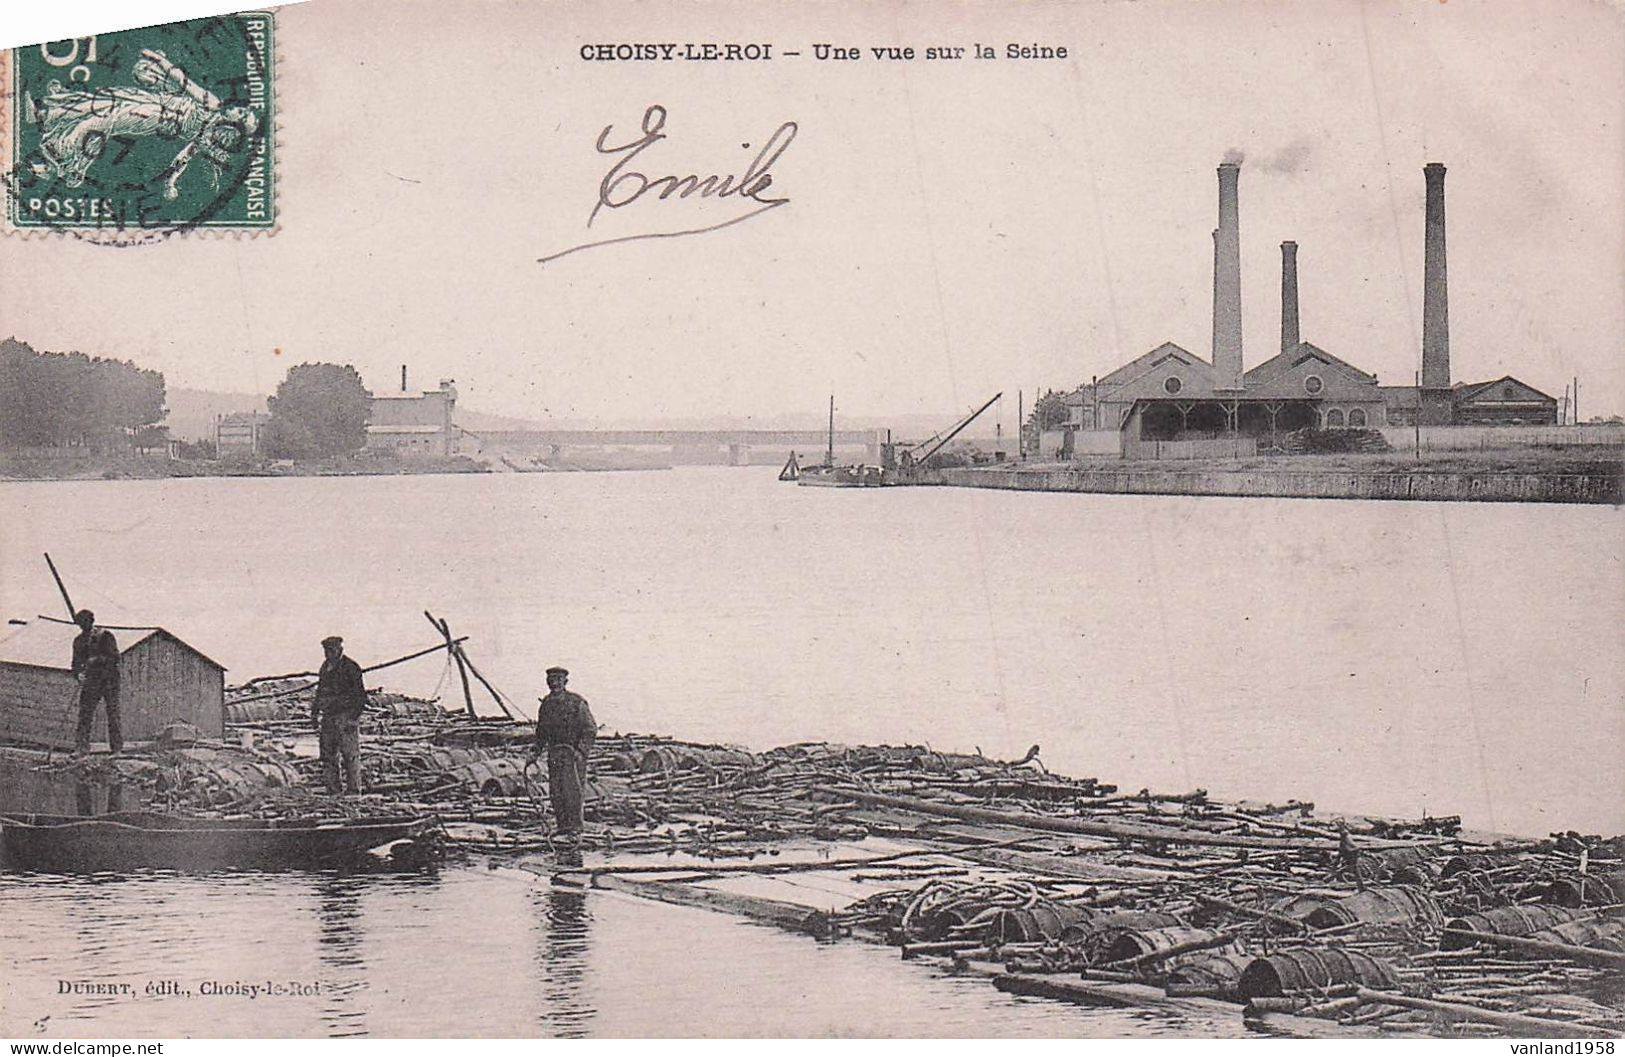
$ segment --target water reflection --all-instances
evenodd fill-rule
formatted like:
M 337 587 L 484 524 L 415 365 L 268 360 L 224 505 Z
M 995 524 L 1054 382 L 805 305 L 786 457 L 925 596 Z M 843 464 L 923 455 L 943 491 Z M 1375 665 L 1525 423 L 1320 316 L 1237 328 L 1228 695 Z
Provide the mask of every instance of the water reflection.
M 316 883 L 318 933 L 317 954 L 322 970 L 322 1020 L 332 1038 L 367 1035 L 365 1010 L 360 998 L 365 988 L 367 967 L 363 954 L 365 933 L 362 927 L 361 892 L 368 882 L 364 877 L 334 875 L 323 878 Z
M 542 1001 L 539 1014 L 539 1025 L 544 1033 L 555 1037 L 578 1038 L 587 1036 L 596 1011 L 587 999 L 585 983 L 590 942 L 590 916 L 585 892 L 557 886 L 534 890 L 531 896 L 537 938 L 536 959 Z

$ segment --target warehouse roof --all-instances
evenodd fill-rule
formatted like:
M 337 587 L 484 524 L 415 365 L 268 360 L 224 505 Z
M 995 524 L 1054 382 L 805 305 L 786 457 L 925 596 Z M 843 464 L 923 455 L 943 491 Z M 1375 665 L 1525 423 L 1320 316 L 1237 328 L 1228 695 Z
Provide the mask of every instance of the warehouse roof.
M 65 621 L 41 616 L 0 640 L 0 664 L 11 664 L 65 671 L 71 670 L 72 644 L 78 633 L 77 626 Z M 224 671 L 224 667 L 161 627 L 107 626 L 114 632 L 122 655 L 148 639 L 161 636 L 181 645 L 212 665 Z

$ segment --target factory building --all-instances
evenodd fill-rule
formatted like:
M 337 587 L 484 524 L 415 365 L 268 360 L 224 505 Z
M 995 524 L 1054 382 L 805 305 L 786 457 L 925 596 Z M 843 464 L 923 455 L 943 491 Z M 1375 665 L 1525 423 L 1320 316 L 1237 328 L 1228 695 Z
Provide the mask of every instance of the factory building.
M 442 379 L 437 389 L 414 393 L 407 389 L 407 367 L 401 366 L 401 387 L 398 393 L 373 394 L 365 441 L 366 449 L 372 451 L 390 451 L 403 456 L 418 457 L 447 457 L 458 453 L 459 431 L 453 421 L 457 393 L 451 381 Z
M 1279 352 L 1249 370 L 1244 368 L 1241 310 L 1239 164 L 1227 161 L 1218 167 L 1219 225 L 1215 232 L 1211 359 L 1206 360 L 1175 343 L 1165 343 L 1068 395 L 1068 430 L 1120 434 L 1122 451 L 1142 441 L 1199 441 L 1238 435 L 1268 445 L 1285 433 L 1303 429 L 1375 428 L 1416 423 L 1419 414 L 1423 425 L 1479 424 L 1556 424 L 1556 400 L 1513 377 L 1475 384 L 1451 384 L 1443 165 L 1431 163 L 1423 169 L 1426 183 L 1423 346 L 1419 386 L 1380 387 L 1376 376 L 1301 338 L 1298 296 L 1297 243 L 1288 240 L 1281 245 L 1281 327 Z M 1076 451 L 1106 451 L 1101 443 L 1076 443 Z

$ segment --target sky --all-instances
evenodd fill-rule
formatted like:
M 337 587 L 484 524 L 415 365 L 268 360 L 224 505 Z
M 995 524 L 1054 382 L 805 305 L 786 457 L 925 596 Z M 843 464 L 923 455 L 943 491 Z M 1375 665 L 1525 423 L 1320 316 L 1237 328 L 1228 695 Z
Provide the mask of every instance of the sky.
M 375 389 L 394 388 L 405 363 L 416 387 L 455 378 L 464 407 L 527 418 L 648 419 L 819 413 L 833 391 L 844 415 L 964 412 L 995 392 L 1074 387 L 1167 340 L 1209 355 L 1217 163 L 1239 151 L 1246 365 L 1279 348 L 1279 242 L 1297 240 L 1303 337 L 1391 384 L 1408 384 L 1420 361 L 1424 163 L 1446 164 L 1453 380 L 1478 381 L 1513 374 L 1557 397 L 1578 376 L 1581 416 L 1625 412 L 1625 37 L 1620 10 L 1594 0 L 1209 2 L 599 4 L 442 0 L 312 0 L 279 12 L 276 79 L 279 230 L 258 238 L 179 237 L 122 249 L 60 237 L 0 240 L 0 329 L 39 348 L 117 356 L 163 370 L 171 386 L 269 394 L 291 364 L 317 359 L 354 364 Z M 637 200 L 588 220 L 616 155 L 594 149 L 630 142 L 651 104 L 666 108 L 665 136 L 626 165 L 649 176 L 740 172 L 786 121 L 795 129 L 760 197 L 788 203 L 719 230 L 673 238 L 639 238 L 538 261 L 587 242 L 727 223 L 756 206 L 740 199 Z M 600 62 L 581 59 L 582 45 L 625 42 L 772 43 L 774 59 L 755 62 Z M 990 44 L 999 59 L 880 61 L 869 47 Z M 1066 59 L 1006 59 L 1009 43 L 1067 48 Z M 818 43 L 862 48 L 859 61 L 816 61 Z

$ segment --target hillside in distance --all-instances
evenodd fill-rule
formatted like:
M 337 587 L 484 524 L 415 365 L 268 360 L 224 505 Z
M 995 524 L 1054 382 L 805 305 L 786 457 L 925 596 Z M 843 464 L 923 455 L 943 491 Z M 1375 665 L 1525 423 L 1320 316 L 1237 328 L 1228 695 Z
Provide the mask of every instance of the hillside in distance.
M 672 418 L 618 418 L 598 420 L 578 417 L 538 419 L 492 414 L 459 405 L 453 415 L 458 425 L 471 432 L 549 429 L 791 430 L 817 432 L 827 429 L 828 418 L 815 414 L 792 413 L 739 416 L 691 416 Z M 167 423 L 173 438 L 192 441 L 213 438 L 216 418 L 224 414 L 266 410 L 265 396 L 174 387 L 166 391 Z M 898 440 L 919 440 L 950 429 L 965 413 L 934 414 L 910 413 L 887 419 L 875 416 L 836 416 L 836 429 L 891 429 Z M 975 424 L 970 433 L 980 436 L 992 434 L 992 410 Z

